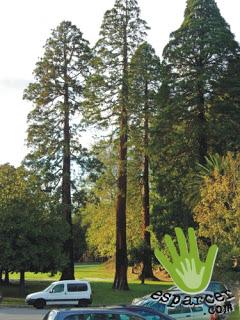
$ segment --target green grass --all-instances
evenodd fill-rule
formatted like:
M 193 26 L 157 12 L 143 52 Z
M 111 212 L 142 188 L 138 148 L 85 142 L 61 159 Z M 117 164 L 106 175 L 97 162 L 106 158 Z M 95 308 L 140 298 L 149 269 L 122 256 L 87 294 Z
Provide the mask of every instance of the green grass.
M 93 305 L 97 306 L 100 305 L 126 304 L 130 303 L 134 298 L 143 296 L 150 293 L 162 289 L 166 289 L 173 284 L 169 283 L 157 281 L 146 281 L 146 284 L 142 285 L 135 275 L 131 274 L 131 270 L 129 269 L 128 277 L 130 291 L 124 291 L 112 290 L 112 284 L 114 276 L 114 271 L 111 267 L 104 264 L 75 264 L 75 277 L 79 279 L 88 279 L 91 284 L 93 292 Z M 59 280 L 61 274 L 52 275 L 47 273 L 39 274 L 31 273 L 26 273 L 26 294 L 38 291 L 40 291 L 48 286 L 53 281 Z M 18 284 L 19 274 L 14 273 L 10 275 L 12 283 L 9 287 L 1 286 L 0 290 L 3 294 L 4 298 L 2 304 L 9 305 L 25 305 L 24 298 L 26 297 L 20 294 Z M 240 320 L 240 315 L 238 308 L 229 318 L 229 320 Z
M 123 304 L 130 303 L 133 298 L 142 296 L 157 290 L 169 287 L 173 283 L 166 283 L 158 281 L 146 281 L 146 284 L 142 285 L 135 275 L 131 274 L 131 270 L 129 269 L 128 277 L 130 290 L 128 291 L 124 291 L 112 290 L 112 285 L 114 277 L 114 271 L 110 266 L 103 264 L 75 264 L 75 277 L 78 279 L 86 279 L 90 281 L 93 292 L 93 304 L 96 305 Z M 19 274 L 15 273 L 10 275 L 11 282 L 11 286 L 1 286 L 0 291 L 2 291 L 4 299 L 2 303 L 13 304 L 23 304 L 24 302 L 25 295 L 33 292 L 40 291 L 48 286 L 53 281 L 59 280 L 60 274 L 53 275 L 46 273 L 32 273 L 28 272 L 25 274 L 26 284 L 26 291 L 24 296 L 20 294 L 18 284 Z
M 76 279 L 87 279 L 97 281 L 109 281 L 109 282 L 113 280 L 114 274 L 113 270 L 111 268 L 107 268 L 104 264 L 100 264 L 94 263 L 96 264 L 76 264 L 75 267 L 75 275 Z M 40 281 L 43 280 L 50 281 L 54 281 L 59 280 L 60 276 L 60 272 L 52 276 L 50 273 L 36 273 L 26 272 L 25 275 L 26 280 Z M 17 280 L 19 279 L 19 275 L 18 273 L 14 273 L 10 276 L 12 280 Z M 130 279 L 133 278 L 130 275 Z
M 239 320 L 240 318 L 240 314 L 239 305 L 233 313 L 232 313 L 228 319 L 229 320 Z

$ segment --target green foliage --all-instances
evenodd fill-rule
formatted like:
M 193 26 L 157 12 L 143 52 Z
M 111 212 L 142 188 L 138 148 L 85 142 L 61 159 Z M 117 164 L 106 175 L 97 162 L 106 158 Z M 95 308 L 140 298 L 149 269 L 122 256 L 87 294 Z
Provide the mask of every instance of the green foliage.
M 143 42 L 137 49 L 134 54 L 131 60 L 129 72 L 130 92 L 130 100 L 133 110 L 131 118 L 133 125 L 135 124 L 134 130 L 138 128 L 144 130 L 143 121 L 145 117 L 145 112 L 148 112 L 149 120 L 152 120 L 156 112 L 157 102 L 158 104 L 157 96 L 159 92 L 161 76 L 161 71 L 160 60 L 152 46 L 148 42 Z
M 227 163 L 225 162 L 223 157 L 222 157 L 218 154 L 213 154 L 215 155 L 210 155 L 205 158 L 206 162 L 206 164 L 205 165 L 197 164 L 197 173 L 194 173 L 190 179 L 188 180 L 190 180 L 187 186 L 188 190 L 188 192 L 186 196 L 186 203 L 192 208 L 194 208 L 196 204 L 200 201 L 200 190 L 204 181 L 204 177 L 209 176 L 211 176 L 213 171 L 217 171 L 220 174 L 224 173 L 225 169 L 226 169 Z
M 128 137 L 130 104 L 129 99 L 129 63 L 134 51 L 142 41 L 146 34 L 146 23 L 140 17 L 140 10 L 138 6 L 137 0 L 116 0 L 112 9 L 105 12 L 100 32 L 100 38 L 97 42 L 95 48 L 95 53 L 92 63 L 92 72 L 87 82 L 85 93 L 86 102 L 85 100 L 86 111 L 85 116 L 87 123 L 93 123 L 99 127 L 109 128 L 111 135 L 118 138 L 118 177 L 116 199 L 116 262 L 116 275 L 113 286 L 116 289 L 128 290 L 127 279 L 127 255 L 126 232 L 126 212 L 127 190 Z
M 73 247 L 74 261 L 77 262 L 87 250 L 86 235 L 86 224 L 85 226 L 82 222 L 82 218 L 80 214 L 77 214 L 73 215 Z
M 170 40 L 163 52 L 163 68 L 162 72 L 163 82 L 160 92 L 160 98 L 159 109 L 152 132 L 152 151 L 154 155 L 152 163 L 155 190 L 164 205 L 170 206 L 174 202 L 182 205 L 177 211 L 180 216 L 184 212 L 192 212 L 186 200 L 189 191 L 189 183 L 198 170 L 198 163 L 204 165 L 208 154 L 217 152 L 223 154 L 230 150 L 237 150 L 239 146 L 239 135 L 234 133 L 239 131 L 239 121 L 240 117 L 239 108 L 239 68 L 239 46 L 230 30 L 230 28 L 221 15 L 214 0 L 188 0 L 183 23 L 179 29 L 170 35 Z M 190 226 L 190 218 L 185 226 Z
M 100 256 L 113 257 L 115 252 L 116 230 L 115 222 L 116 218 L 116 202 L 117 184 L 116 147 L 110 144 L 106 141 L 94 146 L 95 153 L 104 166 L 104 170 L 92 190 L 95 196 L 95 200 L 87 204 L 85 209 L 81 210 L 81 214 L 83 221 L 83 225 L 87 225 L 86 235 L 87 239 L 88 249 L 96 255 Z M 129 172 L 128 197 L 127 204 L 127 239 L 128 247 L 132 248 L 137 245 L 141 236 L 141 206 L 140 189 L 138 181 L 135 180 L 135 173 L 130 167 Z
M 33 103 L 33 109 L 28 116 L 28 136 L 27 140 L 30 151 L 25 161 L 33 169 L 42 177 L 45 179 L 45 184 L 46 190 L 56 192 L 61 184 L 63 165 L 64 147 L 65 143 L 64 128 L 68 119 L 71 133 L 70 145 L 71 161 L 72 167 L 74 166 L 76 173 L 72 176 L 72 180 L 81 175 L 87 165 L 89 160 L 87 150 L 83 148 L 79 142 L 82 125 L 80 121 L 83 110 L 82 101 L 83 82 L 89 71 L 89 61 L 91 57 L 91 53 L 88 41 L 84 39 L 80 30 L 70 22 L 64 20 L 57 28 L 53 30 L 51 36 L 46 43 L 43 56 L 37 63 L 34 72 L 35 81 L 29 84 L 24 93 L 24 99 Z
M 65 257 L 62 250 L 62 245 L 68 233 L 68 228 L 59 215 L 51 206 L 51 199 L 41 189 L 40 182 L 35 175 L 27 171 L 22 166 L 16 169 L 12 166 L 5 164 L 0 167 L 0 241 L 1 251 L 0 253 L 1 269 L 12 271 L 32 271 L 39 272 L 48 271 L 55 272 L 65 264 Z
M 149 256 L 153 257 L 153 250 L 150 249 L 146 244 L 144 241 L 140 241 L 137 245 L 129 250 L 129 264 L 130 266 L 136 264 L 141 263 L 146 260 Z
M 239 210 L 240 204 L 240 155 L 237 153 L 235 157 L 232 153 L 228 153 L 223 159 L 224 165 L 225 163 L 224 171 L 219 171 L 218 168 L 213 168 L 211 174 L 204 176 L 200 191 L 200 202 L 194 207 L 195 219 L 199 226 L 199 232 L 200 236 L 210 239 L 212 242 L 224 247 L 228 246 L 232 246 L 232 248 L 239 248 L 240 246 L 239 240 L 240 220 L 240 214 Z
M 152 125 L 153 119 L 156 114 L 160 84 L 160 71 L 161 73 L 160 61 L 151 45 L 144 41 L 136 50 L 131 60 L 129 72 L 130 93 L 129 94 L 130 103 L 129 128 L 129 152 L 130 170 L 136 174 L 136 179 L 141 186 L 144 178 L 143 175 L 144 157 L 148 157 L 148 161 L 151 161 L 151 150 L 149 149 L 150 129 Z
M 128 76 L 129 62 L 134 52 L 145 36 L 147 27 L 145 22 L 140 17 L 140 10 L 136 0 L 116 0 L 114 6 L 111 10 L 107 10 L 104 16 L 100 32 L 100 37 L 95 46 L 94 51 L 94 57 L 92 60 L 92 70 L 91 75 L 88 79 L 84 93 L 86 99 L 84 103 L 86 107 L 85 118 L 86 121 L 100 127 L 109 127 L 112 129 L 119 128 L 119 117 L 121 113 L 121 108 L 124 102 L 126 104 L 123 92 L 123 86 L 128 86 Z M 128 105 L 124 106 L 129 109 Z

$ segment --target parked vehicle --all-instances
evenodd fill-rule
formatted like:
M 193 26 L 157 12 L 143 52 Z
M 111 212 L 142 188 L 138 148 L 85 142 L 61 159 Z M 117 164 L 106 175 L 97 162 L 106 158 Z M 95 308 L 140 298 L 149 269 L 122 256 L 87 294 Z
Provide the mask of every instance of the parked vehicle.
M 28 305 L 32 305 L 37 308 L 41 309 L 45 307 L 45 305 L 76 305 L 82 307 L 86 307 L 92 303 L 92 292 L 91 287 L 89 282 L 84 280 L 66 280 L 54 282 L 48 287 L 44 290 L 39 292 L 33 293 L 28 295 L 25 300 Z
M 228 290 L 228 287 L 224 284 L 222 282 L 216 281 L 211 281 L 208 286 L 206 290 L 206 291 L 216 293 L 220 293 L 225 291 Z M 170 287 L 167 291 L 179 291 L 179 288 L 176 286 L 172 286 L 174 287 Z
M 222 306 L 223 310 L 227 313 L 220 314 L 213 316 L 213 320 L 214 319 L 224 320 L 228 318 L 229 314 L 230 313 L 234 310 L 236 306 L 236 302 L 234 297 L 231 293 L 231 292 L 227 286 L 221 282 L 217 281 L 211 281 L 208 286 L 206 290 L 200 295 L 203 295 L 212 294 L 212 295 L 221 293 L 229 291 L 224 301 L 220 302 L 218 300 L 217 304 L 218 306 Z M 166 291 L 179 294 L 181 294 L 181 292 L 177 286 L 173 286 Z M 229 300 L 231 301 L 227 301 L 227 298 L 231 299 Z M 232 296 L 232 299 L 229 298 Z
M 58 310 L 54 310 L 50 311 L 44 316 L 43 320 L 146 320 L 145 318 L 135 313 L 125 310 L 121 310 L 106 308 L 84 308 L 82 309 L 74 309 Z
M 185 320 L 183 319 L 204 320 L 211 320 L 211 316 L 208 311 L 208 306 L 204 304 L 198 306 L 190 307 L 180 305 L 176 307 L 172 308 L 171 308 L 167 305 L 154 300 L 149 296 L 148 298 L 144 297 L 142 301 L 138 299 L 138 301 L 134 303 L 134 299 L 133 304 L 146 307 L 151 308 L 159 312 L 172 317 L 174 319 L 180 319 Z
M 145 319 L 150 320 L 171 320 L 175 319 L 173 318 L 155 310 L 151 308 L 147 307 L 132 305 L 126 305 L 122 306 L 111 306 L 111 308 L 115 309 L 124 310 L 122 309 L 136 313 L 144 317 Z

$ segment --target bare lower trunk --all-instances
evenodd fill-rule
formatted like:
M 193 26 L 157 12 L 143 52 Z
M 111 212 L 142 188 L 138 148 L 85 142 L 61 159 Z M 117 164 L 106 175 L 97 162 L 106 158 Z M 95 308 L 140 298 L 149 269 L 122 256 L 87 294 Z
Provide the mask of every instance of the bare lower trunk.
M 20 271 L 20 279 L 19 283 L 20 289 L 20 293 L 21 295 L 25 295 L 25 273 L 24 271 Z
M 5 270 L 5 274 L 4 283 L 5 285 L 9 285 L 10 283 L 9 278 L 9 274 L 8 270 Z
M 128 102 L 128 59 L 127 36 L 127 27 L 126 25 L 124 34 L 123 57 L 123 79 L 121 96 L 121 100 L 122 106 L 121 105 L 120 126 L 119 156 L 118 163 L 118 183 L 116 215 L 116 264 L 115 277 L 113 285 L 113 289 L 125 290 L 129 290 L 127 279 L 127 274 L 128 264 L 127 253 L 126 230 L 126 208 L 127 186 L 127 156 L 128 124 L 127 112 Z
M 115 289 L 128 290 L 127 275 L 128 262 L 127 259 L 126 229 L 126 205 L 127 183 L 127 136 L 126 131 L 127 119 L 126 110 L 123 109 L 121 120 L 121 131 L 119 152 L 118 185 L 117 205 L 116 214 L 116 264 L 115 277 L 113 287 Z

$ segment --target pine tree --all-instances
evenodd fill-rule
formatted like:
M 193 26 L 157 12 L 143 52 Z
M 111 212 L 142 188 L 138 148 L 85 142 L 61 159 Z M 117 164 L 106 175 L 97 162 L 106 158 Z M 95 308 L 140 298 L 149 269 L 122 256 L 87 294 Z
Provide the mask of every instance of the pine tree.
M 157 99 L 159 91 L 161 75 L 160 72 L 160 61 L 151 45 L 145 42 L 139 46 L 131 60 L 130 69 L 130 98 L 133 109 L 133 113 L 131 116 L 131 124 L 130 129 L 131 143 L 133 150 L 133 156 L 135 159 L 137 154 L 140 158 L 141 185 L 142 209 L 142 238 L 149 254 L 144 255 L 142 277 L 147 278 L 153 278 L 153 275 L 151 261 L 151 248 L 150 233 L 147 229 L 150 225 L 150 207 L 149 184 L 149 170 L 150 154 L 149 150 L 150 128 L 153 118 L 156 113 L 158 100 Z
M 129 62 L 134 51 L 145 35 L 146 23 L 140 19 L 140 10 L 136 0 L 116 0 L 113 8 L 105 13 L 100 33 L 100 38 L 95 47 L 96 56 L 93 62 L 93 73 L 88 82 L 87 89 L 85 93 L 87 101 L 88 111 L 86 115 L 90 122 L 96 122 L 102 126 L 116 128 L 115 133 L 119 136 L 118 173 L 118 186 L 116 210 L 116 270 L 113 289 L 128 290 L 127 275 L 127 264 L 126 223 L 126 205 L 127 183 L 127 153 L 128 131 L 129 103 Z
M 34 168 L 38 173 L 45 178 L 46 190 L 55 192 L 60 188 L 62 208 L 63 213 L 67 221 L 70 226 L 71 234 L 65 245 L 65 251 L 69 261 L 62 273 L 62 279 L 74 279 L 72 224 L 72 216 L 71 185 L 73 178 L 71 175 L 72 166 L 73 162 L 81 163 L 84 151 L 79 143 L 80 114 L 82 110 L 81 103 L 84 78 L 88 75 L 88 63 L 91 57 L 88 41 L 84 39 L 80 30 L 70 22 L 64 20 L 56 29 L 52 31 L 51 37 L 47 40 L 43 57 L 38 62 L 34 71 L 35 81 L 28 86 L 24 94 L 24 98 L 30 101 L 34 104 L 34 109 L 28 114 L 28 144 L 30 151 L 27 160 L 28 164 Z M 75 117 L 79 117 L 77 121 Z

